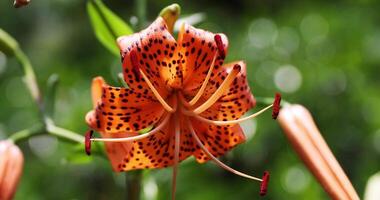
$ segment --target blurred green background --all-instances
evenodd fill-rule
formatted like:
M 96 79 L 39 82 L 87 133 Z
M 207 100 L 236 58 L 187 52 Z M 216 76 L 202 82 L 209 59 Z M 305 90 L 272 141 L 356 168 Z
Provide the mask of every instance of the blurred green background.
M 368 177 L 380 170 L 380 2 L 375 0 L 305 1 L 298 0 L 280 1 L 239 0 L 235 1 L 185 1 L 176 1 L 181 5 L 183 15 L 202 12 L 207 18 L 197 26 L 211 31 L 227 33 L 230 45 L 227 61 L 242 59 L 248 63 L 248 78 L 255 96 L 273 96 L 275 91 L 280 91 L 286 100 L 304 105 L 309 108 L 332 150 L 352 181 L 361 197 Z M 90 85 L 93 76 L 101 75 L 112 85 L 118 85 L 117 73 L 121 71 L 120 61 L 107 51 L 96 39 L 86 12 L 86 1 L 66 0 L 33 0 L 29 6 L 19 9 L 13 9 L 11 0 L 0 1 L 0 27 L 15 37 L 34 65 L 39 83 L 44 91 L 48 77 L 55 72 L 61 77 L 57 97 L 55 120 L 58 125 L 83 134 L 87 128 L 83 118 L 91 108 Z M 39 136 L 20 143 L 25 156 L 24 173 L 15 199 L 125 199 L 125 173 L 114 174 L 107 160 L 96 156 L 87 159 L 74 145 L 48 136 Z M 249 140 L 236 148 L 225 157 L 224 161 L 235 168 L 251 174 L 261 176 L 263 170 L 271 170 L 271 180 L 268 195 L 261 199 L 327 199 L 326 194 L 297 157 L 276 122 L 271 120 L 270 113 L 266 113 L 256 120 L 244 124 Z M 258 185 L 229 173 L 211 163 L 200 165 L 191 158 L 181 164 L 179 170 L 177 199 L 217 199 L 221 200 L 242 199 L 258 199 Z M 15 59 L 8 59 L 0 52 L 0 139 L 4 139 L 12 133 L 31 126 L 38 121 L 37 110 L 21 79 L 22 71 Z M 169 199 L 172 173 L 170 169 L 144 171 L 143 199 Z M 124 0 L 105 1 L 111 9 L 128 22 L 133 24 L 136 15 L 135 2 Z M 147 20 L 154 20 L 161 9 L 175 1 L 160 1 L 148 0 Z

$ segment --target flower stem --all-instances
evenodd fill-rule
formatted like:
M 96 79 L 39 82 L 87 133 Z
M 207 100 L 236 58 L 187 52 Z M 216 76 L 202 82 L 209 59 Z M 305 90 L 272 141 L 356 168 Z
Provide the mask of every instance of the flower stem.
M 13 134 L 8 138 L 14 142 L 14 143 L 22 141 L 29 138 L 29 137 L 42 134 L 45 133 L 44 125 L 41 123 L 38 124 L 30 128 L 19 131 Z
M 128 200 L 140 200 L 142 179 L 142 170 L 135 170 L 137 171 L 132 171 L 125 173 L 126 175 L 126 189 L 127 193 L 126 198 Z
M 137 28 L 140 30 L 144 28 L 146 21 L 146 9 L 147 5 L 146 0 L 136 0 L 135 3 L 136 3 L 136 7 L 138 20 Z
M 36 102 L 40 116 L 41 122 L 34 126 L 30 128 L 22 130 L 13 134 L 9 137 L 12 141 L 17 142 L 27 139 L 33 136 L 48 133 L 50 134 L 66 140 L 78 143 L 84 143 L 84 137 L 78 134 L 73 132 L 56 126 L 51 119 L 52 114 L 54 105 L 54 96 L 58 77 L 54 77 L 55 80 L 49 82 L 53 85 L 49 88 L 49 92 L 48 99 L 49 97 L 48 104 L 48 111 L 46 111 L 45 106 L 46 106 L 41 94 L 33 67 L 29 59 L 20 48 L 16 47 L 14 49 L 14 55 L 19 62 L 22 67 L 24 73 L 23 78 L 24 83 L 26 86 L 34 101 Z
M 49 134 L 53 135 L 65 140 L 72 142 L 80 143 L 84 143 L 84 138 L 83 136 L 69 130 L 56 126 L 54 123 L 50 122 L 48 123 L 47 124 L 47 130 Z
M 20 63 L 23 69 L 24 73 L 23 80 L 31 95 L 34 100 L 37 104 L 40 111 L 41 112 L 43 112 L 43 106 L 40 89 L 39 89 L 36 78 L 35 73 L 31 64 L 28 58 L 21 49 L 17 49 L 15 53 L 15 56 Z

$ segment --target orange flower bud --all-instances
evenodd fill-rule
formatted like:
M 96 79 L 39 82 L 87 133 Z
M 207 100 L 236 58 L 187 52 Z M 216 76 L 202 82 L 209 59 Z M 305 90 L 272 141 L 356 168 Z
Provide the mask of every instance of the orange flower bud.
M 319 131 L 309 111 L 304 107 L 300 105 L 291 105 L 283 108 L 280 113 L 278 118 L 281 126 L 296 152 L 332 199 L 346 200 L 347 199 L 358 200 L 359 198 L 351 183 L 336 159 Z
M 7 200 L 12 199 L 17 187 L 19 181 L 22 174 L 24 160 L 23 155 L 21 151 L 12 141 L 7 140 L 5 141 L 0 141 L 0 200 Z

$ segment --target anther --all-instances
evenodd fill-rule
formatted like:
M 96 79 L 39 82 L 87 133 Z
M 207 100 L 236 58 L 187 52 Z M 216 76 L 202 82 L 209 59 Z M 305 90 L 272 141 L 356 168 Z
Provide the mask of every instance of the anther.
M 269 181 L 270 175 L 268 171 L 264 171 L 263 178 L 262 176 L 262 181 L 260 185 L 260 194 L 261 196 L 265 196 L 267 192 L 267 189 Z
M 88 130 L 85 134 L 85 150 L 87 155 L 91 155 L 91 139 L 93 134 L 93 130 Z
M 214 37 L 214 40 L 217 46 L 219 53 L 219 54 L 222 58 L 223 60 L 225 57 L 224 44 L 223 44 L 221 36 L 218 34 L 217 33 Z
M 273 119 L 277 119 L 277 115 L 278 116 L 280 111 L 281 95 L 280 93 L 276 93 L 275 96 L 275 98 L 273 104 L 272 117 Z
M 140 79 L 140 77 L 139 66 L 136 52 L 132 50 L 130 53 L 130 59 L 132 66 L 132 70 L 134 74 L 137 81 L 141 80 Z

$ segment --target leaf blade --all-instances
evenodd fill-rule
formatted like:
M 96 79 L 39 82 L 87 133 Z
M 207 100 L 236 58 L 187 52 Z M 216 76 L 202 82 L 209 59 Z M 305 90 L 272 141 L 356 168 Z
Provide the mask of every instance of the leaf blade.
M 116 43 L 116 39 L 121 36 L 125 35 L 129 35 L 133 33 L 133 31 L 129 25 L 124 22 L 121 18 L 114 13 L 107 7 L 103 3 L 101 0 L 91 0 L 87 2 L 87 12 L 91 22 L 91 24 L 97 38 L 103 46 L 113 54 L 119 57 L 119 50 Z

